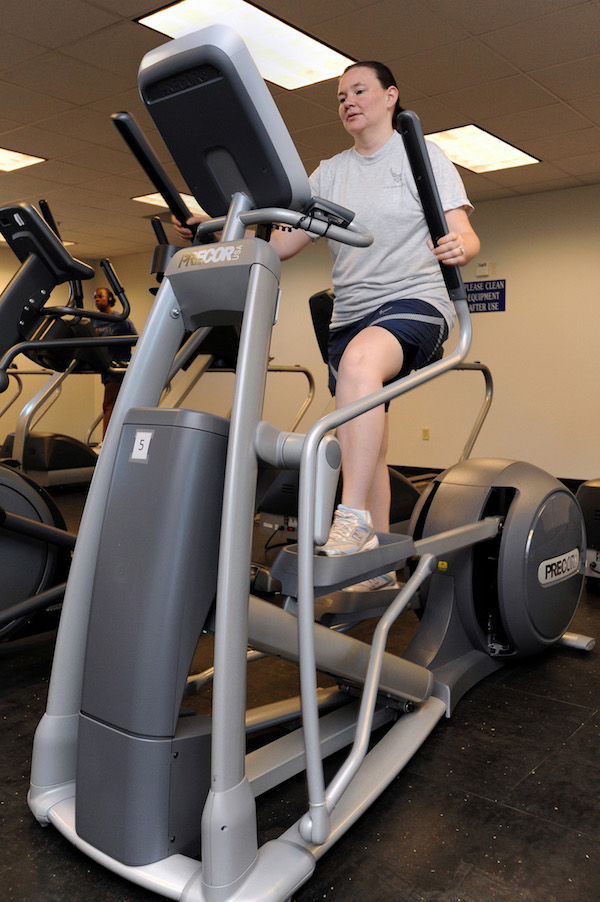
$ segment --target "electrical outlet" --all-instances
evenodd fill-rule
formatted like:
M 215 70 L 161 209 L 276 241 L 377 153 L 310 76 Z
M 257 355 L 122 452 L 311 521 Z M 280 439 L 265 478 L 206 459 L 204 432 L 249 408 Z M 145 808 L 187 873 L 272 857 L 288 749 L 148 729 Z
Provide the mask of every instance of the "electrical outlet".
M 430 431 L 429 427 L 423 427 L 422 430 L 422 440 L 426 441 L 430 440 Z

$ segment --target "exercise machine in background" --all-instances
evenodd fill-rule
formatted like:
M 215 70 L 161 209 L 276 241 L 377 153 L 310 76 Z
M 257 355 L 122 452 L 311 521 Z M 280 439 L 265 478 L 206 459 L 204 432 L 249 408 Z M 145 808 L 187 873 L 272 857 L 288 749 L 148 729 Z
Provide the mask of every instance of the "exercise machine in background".
M 600 583 L 596 580 L 600 579 L 600 479 L 592 479 L 581 484 L 577 490 L 576 497 L 582 509 L 586 531 L 586 547 L 585 574 L 590 587 L 596 589 L 600 588 Z
M 56 627 L 76 536 L 67 531 L 65 522 L 56 504 L 44 485 L 82 480 L 81 454 L 85 455 L 85 479 L 89 480 L 97 457 L 91 450 L 67 437 L 31 434 L 24 427 L 23 413 L 14 437 L 4 443 L 0 465 L 0 573 L 3 587 L 0 605 L 0 640 L 13 639 L 28 633 Z M 110 366 L 110 358 L 104 347 L 106 340 L 97 337 L 80 318 L 92 312 L 83 310 L 80 281 L 95 275 L 92 268 L 70 256 L 56 233 L 34 208 L 26 204 L 14 204 L 0 208 L 0 230 L 22 265 L 0 295 L 0 379 L 3 387 L 15 382 L 16 388 L 3 408 L 3 413 L 18 400 L 22 387 L 22 377 L 35 371 L 14 367 L 13 361 L 22 352 L 41 368 L 35 373 L 50 378 L 49 398 L 56 393 L 58 380 L 77 367 L 92 371 L 97 366 Z M 70 282 L 70 297 L 66 307 L 49 308 L 49 300 L 54 287 Z M 26 465 L 40 459 L 40 454 L 49 466 L 45 468 Z M 46 204 L 40 202 L 47 220 L 51 215 Z M 117 287 L 116 277 L 111 270 L 107 275 Z M 65 468 L 65 444 L 71 450 L 66 453 L 69 469 Z M 36 402 L 29 402 L 25 410 L 34 409 Z M 58 446 L 60 453 L 56 459 L 53 449 Z
M 380 534 L 380 547 L 341 560 L 313 554 L 328 534 L 340 466 L 340 447 L 332 433 L 341 423 L 454 368 L 468 353 L 472 327 L 459 270 L 443 270 L 458 317 L 458 344 L 449 356 L 317 421 L 305 435 L 283 432 L 261 419 L 270 337 L 279 295 L 280 260 L 266 240 L 271 223 L 280 223 L 357 246 L 367 246 L 372 238 L 348 213 L 311 198 L 308 179 L 276 106 L 241 39 L 232 30 L 216 26 L 159 47 L 145 57 L 140 70 L 141 95 L 185 179 L 212 219 L 198 227 L 196 239 L 222 230 L 221 242 L 179 250 L 171 259 L 115 406 L 86 505 L 65 596 L 45 714 L 36 731 L 28 802 L 39 822 L 54 825 L 76 847 L 127 879 L 181 902 L 287 900 L 310 877 L 317 862 L 391 782 L 444 715 L 450 715 L 467 688 L 505 664 L 560 642 L 575 612 L 581 591 L 584 536 L 580 508 L 566 487 L 536 467 L 512 461 L 465 461 L 440 475 L 420 500 L 408 534 Z M 231 421 L 195 410 L 159 410 L 157 403 L 185 332 L 222 322 L 242 322 Z M 275 566 L 286 600 L 281 607 L 248 594 L 258 469 L 263 464 L 300 469 L 298 545 L 282 551 Z M 301 727 L 246 754 L 246 655 L 248 646 L 299 663 Z M 399 566 L 409 560 L 412 574 L 379 619 L 370 645 L 314 621 L 320 596 Z M 295 824 L 279 837 L 260 844 L 256 816 L 260 795 L 300 772 L 306 774 L 307 798 Z M 179 707 L 199 633 L 211 629 L 215 641 L 212 717 L 179 717 Z M 434 241 L 446 230 L 416 116 L 404 113 L 400 124 Z M 402 657 L 385 651 L 393 621 L 420 595 L 421 618 L 415 637 Z M 326 787 L 322 758 L 347 746 L 349 754 Z M 317 692 L 316 670 L 333 675 L 343 688 Z M 253 713 L 253 724 L 278 722 L 278 711 L 271 705 Z M 347 627 L 371 614 L 352 609 L 344 613 Z M 257 238 L 245 238 L 246 226 L 257 226 Z M 115 534 L 128 535 L 127 547 L 114 541 Z M 326 700 L 329 712 L 319 717 L 319 702 Z
M 31 479 L 11 466 L 0 464 L 0 573 L 3 580 L 0 607 L 0 641 L 12 640 L 34 632 L 42 632 L 56 627 L 76 536 L 67 531 L 65 521 L 51 496 Z
M 70 436 L 46 432 L 33 432 L 33 426 L 57 399 L 64 381 L 74 374 L 106 374 L 113 366 L 108 343 L 99 339 L 90 320 L 122 321 L 129 315 L 129 303 L 109 260 L 101 260 L 101 266 L 111 288 L 121 307 L 120 313 L 108 314 L 83 309 L 81 280 L 93 278 L 94 269 L 70 257 L 58 235 L 47 204 L 40 200 L 40 206 L 45 212 L 46 222 L 32 206 L 25 204 L 10 205 L 0 209 L 0 231 L 21 264 L 18 271 L 0 297 L 0 316 L 7 331 L 3 334 L 2 353 L 9 351 L 12 360 L 20 352 L 53 374 L 23 408 L 17 420 L 15 432 L 6 437 L 0 451 L 0 457 L 13 459 L 21 471 L 30 475 L 39 485 L 48 486 L 89 483 L 98 456 L 89 445 Z M 48 307 L 47 302 L 54 287 L 67 282 L 70 286 L 70 297 L 65 307 Z M 134 335 L 115 339 L 120 344 L 126 341 L 135 343 Z M 0 366 L 7 369 L 6 357 Z

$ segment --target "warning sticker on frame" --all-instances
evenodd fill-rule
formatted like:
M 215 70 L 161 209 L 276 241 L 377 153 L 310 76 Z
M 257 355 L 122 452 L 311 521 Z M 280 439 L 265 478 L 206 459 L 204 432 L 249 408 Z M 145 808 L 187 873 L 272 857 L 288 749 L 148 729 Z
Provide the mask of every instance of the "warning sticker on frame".
M 490 312 L 504 312 L 506 303 L 505 292 L 505 280 L 490 280 L 467 282 L 465 284 L 469 309 L 471 313 Z
M 136 430 L 132 452 L 129 460 L 141 462 L 147 462 L 151 440 L 153 436 L 153 431 L 151 430 L 144 431 L 140 430 Z

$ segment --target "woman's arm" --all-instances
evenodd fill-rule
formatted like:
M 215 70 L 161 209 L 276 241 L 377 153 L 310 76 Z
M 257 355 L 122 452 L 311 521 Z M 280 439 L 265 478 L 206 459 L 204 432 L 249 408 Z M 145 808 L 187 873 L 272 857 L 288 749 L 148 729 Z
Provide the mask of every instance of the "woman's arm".
M 298 229 L 289 230 L 287 229 L 274 229 L 270 238 L 270 243 L 278 254 L 281 260 L 286 260 L 294 256 L 311 243 L 312 239 L 305 231 Z

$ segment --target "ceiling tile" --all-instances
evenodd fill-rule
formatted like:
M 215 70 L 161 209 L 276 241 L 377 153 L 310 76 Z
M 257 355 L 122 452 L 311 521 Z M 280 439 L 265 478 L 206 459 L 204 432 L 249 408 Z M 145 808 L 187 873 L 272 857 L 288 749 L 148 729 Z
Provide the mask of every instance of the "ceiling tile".
M 381 0 L 329 0 L 325 3 L 321 0 L 302 0 L 301 13 L 299 17 L 299 6 L 297 0 L 262 0 L 257 6 L 285 21 L 300 27 L 299 19 L 301 19 L 303 27 L 308 30 L 312 25 L 332 19 L 334 20 L 354 11 L 376 5 Z
M 345 132 L 340 122 L 327 124 L 317 127 L 313 127 L 305 129 L 293 130 L 292 136 L 301 143 L 305 143 L 313 147 L 326 156 L 339 152 L 351 145 L 351 141 Z
M 582 182 L 580 178 L 573 176 L 551 181 L 533 182 L 520 184 L 514 188 L 520 195 L 537 194 L 552 191 L 557 191 L 581 186 Z
M 501 2 L 481 2 L 481 0 L 462 0 L 458 3 L 454 0 L 424 0 L 427 6 L 441 16 L 445 16 L 457 22 L 470 33 L 477 35 L 496 30 L 512 25 L 522 25 L 550 13 L 561 11 L 580 5 L 581 0 L 525 0 L 501 0 Z
M 600 160 L 600 128 L 583 128 L 570 131 L 555 131 L 549 134 L 530 139 L 524 139 L 520 146 L 522 150 L 544 160 L 550 160 L 561 163 L 562 158 L 589 152 L 595 152 Z
M 553 182 L 565 179 L 565 173 L 550 164 L 542 163 L 516 167 L 497 171 L 489 174 L 493 177 L 495 183 L 501 185 L 515 186 L 539 184 L 543 182 Z
M 57 52 L 44 54 L 28 63 L 2 73 L 2 80 L 38 92 L 43 96 L 48 95 L 62 99 L 74 104 L 85 104 L 97 99 L 129 88 L 130 82 L 122 77 L 108 72 L 88 63 L 76 60 Z
M 516 112 L 556 104 L 556 98 L 523 74 L 489 82 L 485 82 L 457 91 L 437 91 L 437 99 L 445 105 L 458 110 L 476 122 L 492 115 L 511 115 Z
M 95 65 L 110 72 L 116 73 L 127 78 L 129 82 L 135 84 L 140 63 L 144 55 L 151 50 L 167 42 L 168 38 L 151 29 L 130 21 L 122 21 L 96 33 L 90 35 L 63 48 L 63 52 L 67 55 Z
M 40 45 L 16 36 L 13 34 L 8 34 L 3 31 L 0 34 L 0 78 L 2 72 L 6 69 L 19 65 L 44 53 L 46 48 Z
M 481 84 L 483 71 L 487 82 L 518 74 L 516 68 L 491 51 L 477 40 L 471 38 L 406 57 L 402 60 L 401 68 L 394 70 L 397 77 L 402 76 L 415 87 L 428 94 L 436 94 Z
M 51 5 L 46 3 L 41 4 L 39 0 L 18 0 L 18 2 L 2 3 L 2 30 L 49 48 L 57 48 L 107 26 L 119 18 L 116 14 L 80 0 L 51 0 Z
M 85 165 L 88 169 L 106 173 L 113 173 L 118 174 L 127 172 L 131 167 L 131 156 L 126 152 L 119 151 L 106 147 L 96 146 L 80 152 L 65 154 L 61 159 L 74 165 Z
M 89 143 L 72 137 L 33 126 L 25 126 L 6 133 L 2 137 L 2 143 L 6 148 L 20 152 L 49 159 L 57 158 L 71 152 L 84 152 L 93 146 Z
M 335 105 L 329 110 L 302 97 L 292 92 L 287 92 L 276 97 L 276 102 L 280 112 L 289 130 L 297 130 L 307 127 L 335 122 L 341 128 L 343 127 L 339 119 Z
M 574 60 L 564 64 L 551 66 L 533 71 L 530 76 L 561 98 L 568 100 L 594 93 L 600 83 L 600 53 L 592 56 Z
M 589 123 L 582 116 L 564 105 L 554 104 L 553 106 L 519 112 L 514 115 L 481 119 L 478 124 L 495 135 L 518 145 L 523 139 L 541 136 L 550 136 L 557 133 L 585 128 Z
M 337 96 L 338 78 L 324 80 L 318 83 L 301 88 L 292 93 L 321 106 L 325 109 L 329 110 L 337 115 Z M 274 95 L 277 101 L 281 95 L 290 92 L 281 91 Z
M 88 189 L 116 196 L 122 199 L 125 197 L 129 198 L 151 192 L 147 178 L 140 168 L 139 173 L 128 177 L 115 175 L 102 177 L 89 181 L 86 186 Z M 136 206 L 140 202 L 135 202 Z
M 600 174 L 600 153 L 588 153 L 561 158 L 558 164 L 562 170 L 577 175 L 585 175 Z
M 9 132 L 21 126 L 21 123 L 14 120 L 0 118 L 0 135 L 4 134 L 5 132 Z
M 131 18 L 143 16 L 161 6 L 151 0 L 92 0 L 93 4 L 97 7 L 111 11 L 124 17 Z
M 458 41 L 466 36 L 464 29 L 438 17 L 423 4 L 407 0 L 382 0 L 380 2 L 341 16 L 337 19 L 321 23 L 313 29 L 315 35 L 343 52 L 357 59 L 385 59 L 402 57 L 414 54 L 418 50 L 424 50 Z
M 111 123 L 109 115 L 87 107 L 77 107 L 48 118 L 44 120 L 43 125 L 44 130 L 59 133 L 67 138 L 103 144 L 111 143 L 118 135 L 115 128 Z
M 471 118 L 445 105 L 434 98 L 427 98 L 415 101 L 410 107 L 419 117 L 423 131 L 426 133 L 436 132 L 469 124 L 473 121 Z
M 594 123 L 600 124 L 600 94 L 595 94 L 595 95 L 572 100 L 570 105 L 584 116 Z
M 56 184 L 37 175 L 35 166 L 27 169 L 8 173 L 0 171 L 0 196 L 2 200 L 2 206 L 20 201 L 37 204 L 39 199 L 44 197 L 51 191 L 56 188 Z M 39 168 L 44 164 L 38 164 Z
M 10 84 L 0 80 L 0 109 L 3 115 L 17 121 L 20 124 L 27 124 L 42 120 L 47 117 L 61 112 L 71 107 L 72 103 L 63 99 L 54 98 Z
M 598 53 L 598 37 L 600 33 L 600 7 L 592 3 L 581 3 L 570 9 L 566 9 L 547 15 L 541 15 L 536 19 L 532 28 L 523 28 L 520 23 L 483 35 L 481 40 L 503 57 L 526 72 L 544 67 L 550 59 L 557 64 Z
M 39 165 L 40 176 L 50 182 L 57 183 L 64 185 L 75 185 L 85 183 L 89 178 L 89 172 L 86 168 L 77 166 L 57 160 L 50 160 L 40 164 Z

